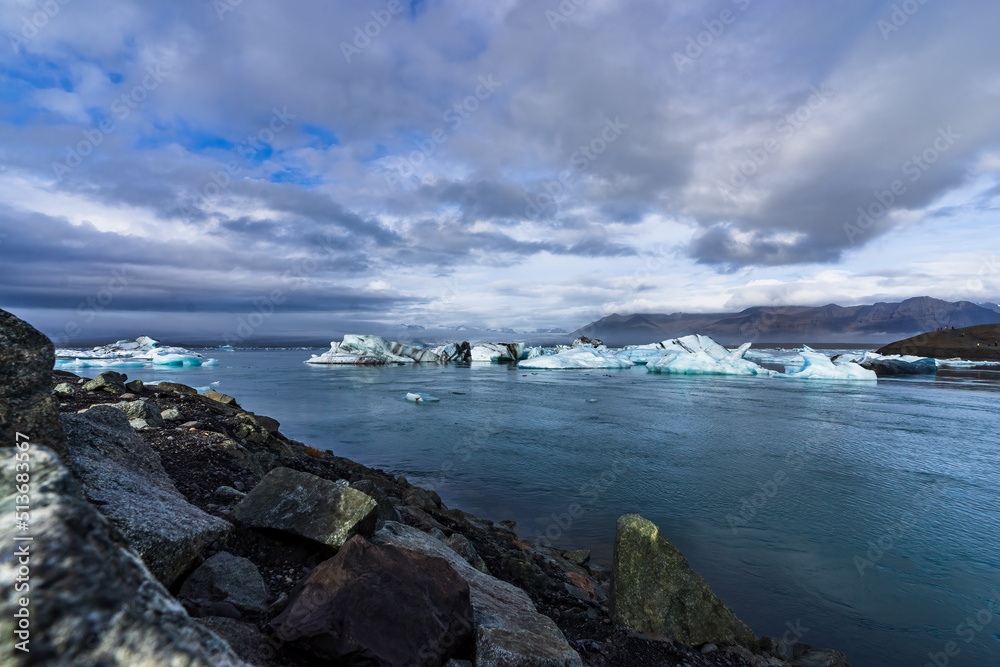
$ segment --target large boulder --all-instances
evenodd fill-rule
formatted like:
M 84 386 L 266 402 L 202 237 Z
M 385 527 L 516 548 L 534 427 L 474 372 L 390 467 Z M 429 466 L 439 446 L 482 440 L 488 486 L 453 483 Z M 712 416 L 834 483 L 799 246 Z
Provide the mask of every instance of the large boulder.
M 67 464 L 82 482 L 85 495 L 118 527 L 152 572 L 168 587 L 182 574 L 187 571 L 206 545 L 225 538 L 232 528 L 228 522 L 208 514 L 192 505 L 179 493 L 163 468 L 158 454 L 137 436 L 122 411 L 107 405 L 98 405 L 81 414 L 63 416 L 63 422 L 67 437 Z
M 58 414 L 58 404 L 51 392 L 51 380 L 55 359 L 54 344 L 35 328 L 8 312 L 0 310 L 0 443 L 11 444 L 23 439 L 15 435 L 20 432 L 34 444 L 49 447 L 60 453 L 64 451 L 64 436 Z
M 758 643 L 753 633 L 712 591 L 703 578 L 692 570 L 684 556 L 660 534 L 657 526 L 637 514 L 624 515 L 618 520 L 614 550 L 610 597 L 612 618 L 630 631 L 671 637 L 686 644 L 696 646 L 709 643 L 721 646 L 737 645 L 754 648 Z
M 326 662 L 377 665 L 381 667 L 436 667 L 452 656 L 470 648 L 473 624 L 469 585 L 443 560 L 396 547 L 374 545 L 359 535 L 345 543 L 336 556 L 320 564 L 293 590 L 289 605 L 271 624 L 279 638 L 302 646 Z
M 131 426 L 137 430 L 155 429 L 164 427 L 164 419 L 161 415 L 160 410 L 155 406 L 142 399 L 131 401 L 123 401 L 108 405 L 123 412 L 129 421 Z
M 385 524 L 373 537 L 374 542 L 411 550 L 429 556 L 445 559 L 458 574 L 469 583 L 474 616 L 477 667 L 579 667 L 582 663 L 578 654 L 570 647 L 562 633 L 551 619 L 538 613 L 527 594 L 519 588 L 477 570 L 455 551 L 439 540 L 410 526 L 391 522 Z
M 266 611 L 269 593 L 266 585 L 256 565 L 247 558 L 238 557 L 227 552 L 219 552 L 209 558 L 192 573 L 184 582 L 178 594 L 178 598 L 195 602 L 205 601 L 212 602 L 229 602 L 242 611 L 261 612 Z
M 278 530 L 296 535 L 336 549 L 356 534 L 370 536 L 375 530 L 377 518 L 377 502 L 369 496 L 348 486 L 335 483 L 311 474 L 282 467 L 272 469 L 232 511 L 234 518 L 252 527 Z
M 27 532 L 15 529 L 16 449 L 0 449 L 0 541 L 7 546 L 0 560 L 0 581 L 11 582 L 28 571 L 30 589 L 19 591 L 12 585 L 5 585 L 0 604 L 0 652 L 13 664 L 56 665 L 100 665 L 125 667 L 135 665 L 175 665 L 187 667 L 242 667 L 246 664 L 212 632 L 196 623 L 155 579 L 106 518 L 83 498 L 79 484 L 49 449 L 38 447 L 29 449 L 31 505 L 31 522 Z M 26 607 L 29 654 L 18 651 L 14 644 L 25 640 L 17 635 L 15 612 Z M 30 599 L 27 607 L 20 606 L 22 597 Z M 13 541 L 30 535 L 31 541 Z M 22 549 L 28 554 L 11 557 Z
M 87 391 L 103 391 L 110 394 L 119 395 L 126 393 L 127 390 L 124 383 L 127 379 L 127 375 L 113 371 L 106 371 L 101 373 L 93 380 L 88 381 L 83 385 L 83 389 Z

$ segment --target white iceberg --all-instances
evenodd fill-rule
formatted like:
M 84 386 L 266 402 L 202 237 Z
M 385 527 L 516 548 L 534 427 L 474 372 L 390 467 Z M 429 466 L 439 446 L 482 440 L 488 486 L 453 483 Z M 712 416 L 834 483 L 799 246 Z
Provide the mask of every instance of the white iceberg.
M 626 359 L 620 358 L 613 354 L 587 346 L 567 349 L 554 354 L 538 356 L 519 362 L 518 367 L 526 369 L 545 369 L 549 370 L 566 369 L 609 369 L 628 368 L 635 365 Z
M 731 352 L 709 337 L 700 335 L 691 335 L 680 338 L 667 340 L 655 345 L 660 357 L 647 361 L 647 370 L 651 372 L 671 374 L 722 375 L 749 376 L 769 376 L 774 373 L 743 357 L 752 344 L 748 342 Z
M 400 364 L 422 362 L 438 362 L 442 360 L 440 355 L 431 350 L 427 350 L 388 340 L 380 336 L 368 335 L 348 335 L 340 342 L 331 342 L 331 349 L 320 355 L 314 355 L 304 363 L 343 365 L 367 365 Z
M 659 348 L 646 345 L 648 346 L 630 346 L 617 351 L 613 354 L 619 358 L 628 360 L 637 365 L 645 365 L 658 359 L 664 355 L 665 351 L 663 348 Z
M 439 402 L 440 399 L 429 394 L 409 392 L 406 395 L 406 400 L 412 402 L 418 403 L 429 402 Z
M 778 377 L 798 379 L 854 380 L 877 381 L 877 376 L 875 372 L 861 367 L 858 363 L 851 361 L 843 361 L 836 363 L 829 357 L 804 345 L 799 353 L 804 361 L 804 365 L 800 367 L 786 367 L 785 374 L 778 374 Z
M 133 340 L 120 340 L 115 343 L 86 350 L 62 348 L 56 350 L 56 368 L 84 368 L 88 367 L 119 368 L 153 366 L 208 366 L 217 365 L 217 360 L 203 357 L 203 355 L 181 347 L 162 346 L 160 342 L 147 336 L 141 336 Z
M 515 361 L 521 359 L 524 349 L 524 343 L 479 343 L 473 345 L 471 349 L 471 362 L 492 362 Z

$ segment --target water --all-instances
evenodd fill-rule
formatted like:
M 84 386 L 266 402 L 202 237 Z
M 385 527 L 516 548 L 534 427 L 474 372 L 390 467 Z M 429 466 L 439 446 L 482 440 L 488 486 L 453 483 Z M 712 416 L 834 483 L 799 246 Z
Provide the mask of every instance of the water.
M 596 559 L 609 564 L 616 518 L 634 511 L 655 522 L 718 593 L 759 635 L 781 636 L 795 626 L 805 643 L 843 650 L 855 666 L 926 665 L 931 653 L 957 667 L 1000 665 L 1000 416 L 1000 366 L 981 370 L 943 370 L 937 375 L 859 383 L 814 382 L 756 378 L 692 377 L 649 374 L 641 367 L 618 371 L 529 371 L 503 366 L 316 367 L 302 363 L 311 350 L 211 350 L 220 366 L 182 369 L 124 369 L 131 378 L 173 380 L 234 394 L 243 406 L 279 419 L 287 436 L 436 488 L 447 504 L 496 520 L 515 519 L 522 536 L 568 548 L 592 548 Z M 406 403 L 408 391 L 437 395 L 440 403 Z M 941 652 L 953 641 L 960 653 L 949 658 Z M 987 606 L 993 590 L 997 590 L 996 615 Z

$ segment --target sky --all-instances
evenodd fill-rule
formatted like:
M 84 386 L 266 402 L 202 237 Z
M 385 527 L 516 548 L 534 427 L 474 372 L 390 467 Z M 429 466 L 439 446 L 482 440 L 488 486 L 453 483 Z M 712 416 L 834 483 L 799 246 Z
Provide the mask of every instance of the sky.
M 840 1 L 836 3 L 778 1 L 414 0 L 266 2 L 262 0 L 0 0 L 0 306 L 24 317 L 62 344 L 138 335 L 199 337 L 236 342 L 289 334 L 321 339 L 393 325 L 574 329 L 613 312 L 737 311 L 754 305 L 850 305 L 920 296 L 994 302 L 1000 298 L 1000 241 L 995 230 L 1000 193 L 1000 78 L 996 35 L 1000 6 L 993 0 Z

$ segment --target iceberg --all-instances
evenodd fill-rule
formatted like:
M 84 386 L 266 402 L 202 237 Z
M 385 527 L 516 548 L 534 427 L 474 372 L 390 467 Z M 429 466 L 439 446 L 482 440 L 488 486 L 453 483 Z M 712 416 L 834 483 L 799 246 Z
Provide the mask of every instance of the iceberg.
M 774 372 L 744 358 L 752 343 L 745 343 L 734 351 L 728 350 L 709 337 L 700 335 L 691 335 L 680 338 L 667 340 L 643 349 L 658 353 L 659 358 L 647 360 L 647 370 L 651 372 L 673 374 L 757 376 L 770 376 Z
M 778 374 L 777 377 L 800 379 L 855 380 L 873 381 L 877 380 L 876 372 L 864 368 L 854 361 L 841 361 L 835 364 L 832 359 L 823 354 L 818 352 L 807 346 L 803 346 L 800 354 L 805 364 L 801 367 L 786 367 L 785 374 Z
M 439 402 L 440 399 L 429 394 L 408 392 L 405 397 L 407 401 L 418 403 L 429 402 Z
M 462 342 L 458 343 L 453 343 L 433 348 L 430 351 L 438 356 L 441 362 L 467 362 L 471 361 L 471 348 L 468 342 Z
M 380 336 L 368 335 L 347 335 L 340 342 L 331 342 L 331 349 L 320 355 L 314 355 L 304 363 L 343 365 L 368 365 L 401 364 L 423 362 L 442 362 L 441 355 L 432 350 L 427 350 L 388 340 Z
M 217 360 L 203 357 L 203 355 L 181 347 L 162 346 L 160 342 L 147 336 L 140 336 L 133 340 L 121 340 L 108 345 L 96 347 L 88 350 L 61 348 L 56 350 L 56 368 L 85 368 L 89 367 L 120 368 L 154 366 L 208 366 L 217 365 Z
M 861 367 L 875 372 L 878 377 L 905 375 L 932 374 L 937 372 L 938 364 L 934 359 L 909 355 L 882 355 L 870 351 L 861 356 L 844 354 L 833 357 L 832 361 L 836 364 L 851 361 L 855 362 Z
M 480 343 L 472 346 L 471 351 L 471 362 L 492 362 L 515 361 L 521 359 L 524 349 L 524 343 Z
M 613 354 L 587 346 L 567 349 L 553 354 L 538 356 L 519 362 L 518 367 L 526 369 L 544 369 L 548 370 L 567 369 L 609 369 L 628 368 L 634 365 L 630 360 L 620 358 Z

